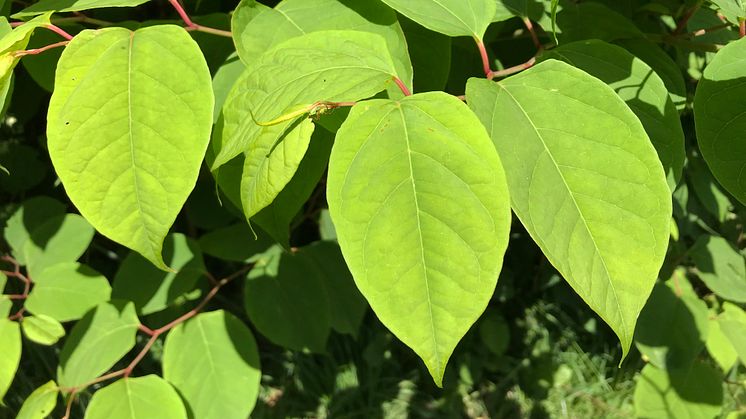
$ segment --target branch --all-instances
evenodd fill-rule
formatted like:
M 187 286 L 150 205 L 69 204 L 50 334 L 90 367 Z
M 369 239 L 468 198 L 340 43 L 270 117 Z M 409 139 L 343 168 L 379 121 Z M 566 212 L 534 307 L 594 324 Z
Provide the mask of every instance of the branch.
M 480 54 L 482 60 L 483 68 L 485 75 L 489 80 L 493 78 L 492 74 L 491 66 L 486 48 L 484 42 L 480 39 L 475 38 Z
M 64 38 L 68 40 L 72 40 L 73 36 L 57 26 L 53 24 L 49 24 L 44 26 L 46 28 L 53 31 L 58 34 Z
M 493 72 L 492 73 L 490 79 L 501 77 L 505 77 L 519 72 L 529 68 L 533 66 L 536 62 L 536 57 L 533 57 L 524 63 L 505 69 Z
M 177 12 L 186 25 L 186 31 L 197 31 L 225 37 L 232 37 L 232 33 L 229 31 L 222 30 L 208 27 L 197 24 L 191 20 L 191 19 L 179 2 L 179 0 L 168 0 L 170 4 L 174 7 Z
M 61 41 L 59 42 L 42 47 L 34 49 L 17 51 L 12 54 L 16 57 L 19 57 L 29 55 L 36 55 L 48 50 L 59 47 L 67 45 L 70 41 Z
M 394 81 L 405 96 L 411 96 L 412 94 L 405 84 L 404 84 L 402 80 L 397 77 L 394 76 L 393 79 Z
M 538 36 L 532 23 L 530 19 L 526 17 L 522 19 L 526 27 L 531 36 L 533 42 L 536 47 L 539 51 L 543 50 L 543 46 L 538 38 Z
M 704 0 L 700 0 L 683 15 L 681 19 L 678 23 L 676 28 L 672 33 L 672 35 L 677 36 L 684 32 L 686 28 L 689 21 L 692 17 L 700 8 Z

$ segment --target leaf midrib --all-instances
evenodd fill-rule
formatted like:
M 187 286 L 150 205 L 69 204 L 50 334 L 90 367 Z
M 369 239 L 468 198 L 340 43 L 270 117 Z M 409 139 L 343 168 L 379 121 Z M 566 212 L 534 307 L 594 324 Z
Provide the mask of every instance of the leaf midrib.
M 621 306 L 617 292 L 614 285 L 605 260 L 597 244 L 593 233 L 589 227 L 586 220 L 564 175 L 547 144 L 535 124 L 521 104 L 510 92 L 506 87 L 499 83 L 495 84 L 507 94 L 519 109 L 531 126 L 538 139 L 540 140 L 545 151 L 550 158 L 562 181 L 565 188 L 569 195 L 574 206 L 578 213 L 583 225 L 588 233 L 593 245 L 594 251 L 600 259 L 615 301 L 618 310 L 625 342 L 625 344 L 630 341 L 628 334 L 626 321 Z M 492 131 L 490 137 L 494 137 Z M 494 131 L 494 124 L 491 129 Z M 498 102 L 496 99 L 496 106 Z

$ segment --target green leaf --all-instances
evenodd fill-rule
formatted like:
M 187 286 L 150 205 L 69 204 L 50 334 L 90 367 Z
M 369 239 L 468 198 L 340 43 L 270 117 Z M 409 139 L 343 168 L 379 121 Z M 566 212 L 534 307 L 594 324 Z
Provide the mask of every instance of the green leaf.
M 198 280 L 203 276 L 206 271 L 200 248 L 196 241 L 176 232 L 175 234 L 167 236 L 164 246 L 164 262 L 176 272 L 165 272 L 156 268 L 147 260 L 135 252 L 130 253 L 120 265 L 113 282 L 112 298 L 132 301 L 138 309 L 138 313 L 146 315 L 164 310 L 178 299 L 194 289 Z
M 709 319 L 709 332 L 706 343 L 707 350 L 711 356 L 725 373 L 729 372 L 738 360 L 738 354 L 732 343 L 722 331 L 719 320 L 714 316 Z
M 215 100 L 213 115 L 213 123 L 217 123 L 220 117 L 222 108 L 228 96 L 230 91 L 236 82 L 245 71 L 246 67 L 242 61 L 238 57 L 236 53 L 232 54 L 218 70 L 213 78 L 213 89 Z
M 4 273 L 0 272 L 0 294 L 3 294 L 7 281 L 7 277 Z M 1 318 L 3 316 L 1 315 L 0 315 Z
M 451 38 L 428 29 L 400 15 L 399 20 L 407 40 L 407 44 L 413 65 L 416 70 L 414 76 L 414 91 L 420 92 L 444 90 L 448 79 L 451 63 Z
M 74 262 L 86 251 L 94 235 L 94 231 L 90 224 L 82 217 L 76 214 L 67 214 L 51 218 L 32 231 L 29 239 L 25 241 L 23 251 L 27 269 L 32 276 L 44 271 L 47 267 L 64 262 Z
M 556 24 L 557 28 L 556 35 L 560 43 L 591 39 L 597 39 L 605 41 L 611 41 L 621 39 L 628 39 L 645 38 L 645 36 L 635 24 L 622 15 L 601 4 L 592 1 L 573 4 L 566 4 L 556 16 Z
M 746 265 L 744 261 L 744 257 L 723 238 L 709 235 L 705 235 L 699 238 L 689 253 L 696 266 L 698 277 L 716 294 L 725 299 L 741 303 L 746 303 Z
M 496 84 L 487 80 L 470 79 L 467 85 L 467 100 L 488 130 L 505 166 L 513 210 L 552 264 L 586 303 L 610 325 L 620 339 L 624 358 L 632 342 L 635 322 L 653 287 L 665 255 L 669 238 L 672 213 L 671 196 L 660 161 L 639 120 L 613 90 L 601 81 L 562 62 L 549 60 Z
M 232 27 L 237 51 L 242 60 L 249 65 L 253 64 L 264 52 L 289 39 L 309 33 L 330 30 L 353 30 L 377 34 L 383 36 L 390 52 L 398 75 L 406 84 L 411 86 L 412 66 L 407 50 L 408 37 L 406 40 L 398 21 L 395 12 L 380 2 L 376 1 L 318 0 L 286 0 L 279 2 L 275 8 L 270 8 L 252 0 L 242 0 L 233 14 Z
M 256 238 L 249 227 L 246 223 L 241 223 L 212 231 L 199 238 L 199 246 L 205 254 L 221 259 L 229 261 L 242 262 L 249 262 L 255 256 L 266 251 L 272 244 L 272 240 L 262 231 L 257 231 L 258 238 Z
M 746 113 L 743 112 L 742 99 L 746 93 L 746 38 L 730 43 L 721 49 L 706 68 L 702 79 L 698 84 L 694 102 L 694 112 L 697 138 L 701 153 L 715 177 L 726 190 L 742 203 L 746 203 L 746 185 L 742 169 L 746 163 L 746 143 L 742 134 L 746 128 Z
M 684 146 L 684 134 L 677 110 L 662 80 L 647 64 L 622 48 L 597 40 L 568 43 L 552 50 L 542 56 L 542 60 L 554 58 L 568 63 L 607 83 L 627 104 L 641 122 L 656 150 L 666 172 L 668 184 L 673 193 L 680 180 L 686 158 Z
M 713 418 L 721 412 L 723 399 L 722 375 L 712 367 L 700 362 L 695 362 L 687 368 L 671 371 L 662 370 L 650 365 L 645 366 L 635 388 L 634 397 L 635 410 L 638 417 L 653 418 Z
M 17 419 L 44 419 L 51 415 L 57 403 L 57 398 L 59 391 L 58 387 L 54 381 L 50 381 L 35 390 L 31 394 L 24 402 L 16 418 Z
M 430 92 L 407 97 L 401 101 L 375 100 L 357 104 L 338 133 L 331 157 L 327 189 L 330 213 L 336 227 L 340 246 L 357 285 L 383 324 L 422 358 L 437 384 L 441 385 L 446 364 L 456 345 L 484 310 L 494 290 L 507 244 L 510 222 L 509 199 L 501 163 L 482 126 L 465 105 L 455 97 L 441 92 Z
M 381 0 L 386 4 L 408 18 L 433 31 L 453 37 L 462 36 L 469 36 L 478 40 L 482 39 L 487 28 L 492 21 L 496 14 L 496 0 Z
M 137 317 L 134 305 L 130 303 L 103 303 L 88 313 L 75 325 L 65 342 L 60 355 L 60 364 L 58 370 L 58 382 L 62 388 L 80 387 L 85 385 L 108 370 L 134 347 L 136 334 L 140 323 Z
M 13 255 L 19 263 L 25 264 L 25 257 L 23 250 L 26 242 L 29 238 L 32 231 L 41 226 L 44 222 L 57 216 L 64 215 L 65 211 L 65 206 L 60 202 L 54 199 L 44 196 L 38 196 L 22 202 L 20 206 L 7 221 L 3 234 L 6 241 L 10 246 L 13 251 Z
M 134 31 L 119 28 L 82 31 L 67 45 L 58 64 L 54 91 L 50 104 L 47 129 L 49 152 L 56 170 L 71 200 L 96 229 L 107 237 L 140 253 L 161 269 L 167 270 L 161 254 L 163 240 L 195 184 L 209 140 L 212 125 L 213 99 L 210 74 L 201 51 L 183 28 L 163 24 Z
M 163 375 L 178 391 L 185 401 L 188 409 L 194 418 L 207 419 L 243 419 L 249 416 L 254 407 L 258 395 L 261 376 L 258 351 L 253 337 L 249 329 L 235 317 L 223 311 L 216 311 L 198 315 L 173 329 L 167 336 L 163 351 Z
M 22 58 L 21 62 L 23 66 L 38 85 L 49 92 L 53 92 L 54 88 L 55 69 L 64 48 L 54 48 L 43 53 L 32 55 L 27 55 Z M 42 48 L 60 41 L 60 35 L 50 30 L 35 31 L 28 44 L 26 49 Z M 59 25 L 62 29 L 69 33 L 74 34 L 78 33 L 85 28 L 81 25 L 75 24 L 71 25 Z
M 742 0 L 710 0 L 729 21 L 737 25 L 739 24 L 741 20 L 746 20 L 746 3 Z
M 44 345 L 53 345 L 61 338 L 65 335 L 65 331 L 63 327 L 58 321 L 51 317 L 44 315 L 38 315 L 34 316 L 25 316 L 22 321 L 21 325 L 24 333 L 27 338 L 32 341 Z
M 545 11 L 545 6 L 543 0 L 497 0 L 498 8 L 499 9 L 503 8 L 509 10 L 513 16 L 531 19 L 529 20 L 537 21 L 541 19 Z
M 87 266 L 73 262 L 54 264 L 34 276 L 34 286 L 25 304 L 26 308 L 34 314 L 48 316 L 58 321 L 63 322 L 80 319 L 91 309 L 102 303 L 109 301 L 111 294 L 111 288 L 107 279 L 99 273 Z
M 510 341 L 510 331 L 508 323 L 499 311 L 493 308 L 488 308 L 480 320 L 478 330 L 482 343 L 495 355 L 500 356 L 504 355 L 508 348 Z
M 6 295 L 0 295 L 0 318 L 4 318 L 9 316 L 13 306 L 13 300 L 12 300 Z
M 25 49 L 35 29 L 50 24 L 50 20 L 51 13 L 47 13 L 31 20 L 15 28 L 10 32 L 0 38 L 0 82 L 5 83 L 10 76 L 20 57 L 15 55 L 16 52 Z
M 272 203 L 254 216 L 252 220 L 280 244 L 288 250 L 289 246 L 290 224 L 317 187 L 327 167 L 329 157 L 334 140 L 332 135 L 324 129 L 316 129 L 311 139 L 308 149 L 295 174 L 291 180 L 277 196 Z
M 0 176 L 0 191 L 8 192 L 11 195 L 18 195 L 29 190 L 38 185 L 45 179 L 48 171 L 48 165 L 39 158 L 39 153 L 36 149 L 23 144 L 8 142 L 2 142 L 0 145 L 0 164 L 4 166 L 9 172 L 10 176 Z
M 244 302 L 248 317 L 258 330 L 272 342 L 288 349 L 321 353 L 325 351 L 327 339 L 331 330 L 331 318 L 329 308 L 329 300 L 317 270 L 317 266 L 307 257 L 284 252 L 280 246 L 273 246 L 259 258 L 247 276 L 244 288 Z
M 22 342 L 19 324 L 6 318 L 0 318 L 0 352 L 3 356 L 0 356 L 0 402 L 3 399 L 15 376 L 21 357 L 21 348 Z
M 746 311 L 735 305 L 727 302 L 723 305 L 724 311 L 719 317 L 719 321 L 721 330 L 734 347 L 742 363 L 746 366 Z
M 187 419 L 187 413 L 184 404 L 178 394 L 170 384 L 155 374 L 136 378 L 126 377 L 98 390 L 94 393 L 86 410 L 85 419 L 144 419 L 148 418 L 169 419 Z
M 145 3 L 150 0 L 42 0 L 10 16 L 16 18 L 20 18 L 37 15 L 47 12 L 70 12 L 87 10 L 99 8 L 116 7 L 133 7 Z
M 711 173 L 705 162 L 700 157 L 690 156 L 687 163 L 687 177 L 692 190 L 698 201 L 707 212 L 712 215 L 717 222 L 722 223 L 726 222 L 733 204 L 728 196 L 721 189 Z
M 671 369 L 688 367 L 701 352 L 708 336 L 709 314 L 707 304 L 696 295 L 682 271 L 676 271 L 672 279 L 663 284 L 657 284 L 640 315 L 635 336 L 636 346 L 652 365 L 662 369 Z

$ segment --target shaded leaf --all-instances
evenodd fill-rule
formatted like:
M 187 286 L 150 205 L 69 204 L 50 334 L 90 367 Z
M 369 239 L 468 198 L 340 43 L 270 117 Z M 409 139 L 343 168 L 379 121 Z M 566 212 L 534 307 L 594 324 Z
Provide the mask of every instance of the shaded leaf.
M 40 0 L 40 1 L 26 8 L 19 12 L 11 16 L 14 18 L 19 18 L 41 14 L 47 12 L 69 12 L 86 10 L 109 7 L 133 7 L 145 3 L 150 0 Z
M 118 380 L 111 384 L 98 390 L 94 393 L 86 410 L 85 419 L 144 419 L 148 418 L 169 419 L 187 419 L 187 414 L 184 404 L 178 394 L 170 384 L 156 375 L 148 375 L 141 377 L 133 378 L 129 377 Z
M 481 41 L 487 28 L 492 21 L 496 14 L 496 0 L 381 0 L 385 3 L 403 15 L 429 29 L 452 37 L 461 36 L 468 36 Z
M 76 261 L 87 249 L 94 235 L 94 231 L 90 224 L 82 217 L 76 214 L 68 214 L 52 217 L 31 232 L 29 239 L 25 241 L 23 249 L 27 269 L 31 275 L 42 273 L 45 269 L 59 263 Z
M 746 265 L 743 256 L 723 238 L 709 235 L 702 235 L 691 249 L 689 253 L 697 268 L 697 274 L 707 286 L 711 290 L 721 297 L 735 302 L 746 303 Z
M 73 262 L 52 265 L 34 276 L 34 286 L 25 304 L 26 308 L 34 314 L 48 316 L 58 321 L 63 322 L 80 319 L 91 309 L 109 300 L 111 295 L 111 288 L 107 279 L 90 267 Z
M 634 397 L 635 410 L 638 417 L 655 418 L 712 418 L 719 414 L 723 399 L 722 376 L 718 371 L 706 364 L 700 362 L 696 362 L 683 369 L 671 371 L 662 370 L 650 365 L 645 366 L 635 388 Z
M 65 206 L 60 202 L 54 199 L 44 196 L 38 196 L 24 201 L 7 221 L 3 234 L 5 240 L 10 246 L 13 251 L 14 258 L 21 264 L 25 264 L 25 256 L 23 252 L 24 246 L 33 231 L 48 220 L 65 214 Z
M 719 323 L 722 332 L 732 344 L 738 354 L 742 364 L 746 367 L 746 312 L 738 306 L 727 302 L 723 305 L 724 311 L 719 317 Z

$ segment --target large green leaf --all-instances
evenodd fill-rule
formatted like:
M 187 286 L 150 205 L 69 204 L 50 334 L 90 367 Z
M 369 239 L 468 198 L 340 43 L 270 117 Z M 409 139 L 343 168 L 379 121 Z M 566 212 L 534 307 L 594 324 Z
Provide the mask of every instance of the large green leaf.
M 579 295 L 609 324 L 619 337 L 625 356 L 631 344 L 636 320 L 654 285 L 667 249 L 672 213 L 671 194 L 659 159 L 639 120 L 613 90 L 601 81 L 562 62 L 548 60 L 523 73 L 498 83 L 475 79 L 468 80 L 467 100 L 489 131 L 505 167 L 514 211 L 550 261 Z
M 104 302 L 109 301 L 111 294 L 111 288 L 107 279 L 99 273 L 87 266 L 72 262 L 66 262 L 50 266 L 34 276 L 34 287 L 26 300 L 25 307 L 31 312 L 37 315 L 46 315 L 58 321 L 63 322 L 80 319 L 91 309 Z
M 24 243 L 23 251 L 27 269 L 31 275 L 39 274 L 48 267 L 64 262 L 74 262 L 85 252 L 93 238 L 94 230 L 84 218 L 76 214 L 66 214 L 49 219 L 32 231 L 30 237 Z
M 424 360 L 436 383 L 440 386 L 448 359 L 459 341 L 484 310 L 494 290 L 506 247 L 510 222 L 509 199 L 501 163 L 482 126 L 465 105 L 456 98 L 440 91 L 410 96 L 400 101 L 376 100 L 358 103 L 340 129 L 331 156 L 327 190 L 330 211 L 343 253 L 357 285 L 381 321 Z
M 225 123 L 221 138 L 215 145 L 218 151 L 212 166 L 213 170 L 246 151 L 241 192 L 244 215 L 249 219 L 272 202 L 277 195 L 291 179 L 307 149 L 313 126 L 310 120 L 294 118 L 268 126 L 258 125 L 268 123 L 294 111 L 311 105 L 319 101 L 338 102 L 355 101 L 369 97 L 382 90 L 397 76 L 384 39 L 376 34 L 353 31 L 321 31 L 293 38 L 280 44 L 267 52 L 249 68 L 230 93 L 224 108 Z M 293 72 L 285 71 L 289 66 L 293 68 Z
M 79 321 L 75 325 L 65 342 L 60 355 L 60 364 L 58 370 L 58 381 L 61 387 L 68 388 L 83 386 L 109 369 L 134 347 L 136 334 L 140 324 L 136 314 L 135 308 L 132 303 L 103 303 L 87 314 Z
M 746 311 L 735 305 L 730 303 L 725 303 L 723 312 L 719 317 L 719 322 L 721 330 L 734 347 L 742 363 L 746 366 Z
M 698 275 L 712 291 L 722 298 L 736 302 L 746 303 L 746 264 L 742 255 L 723 238 L 709 235 L 700 237 L 690 251 L 690 255 L 695 263 Z
M 481 41 L 487 28 L 492 21 L 496 14 L 496 0 L 381 0 L 385 3 L 410 19 L 433 31 L 454 37 L 459 36 L 469 36 Z
M 165 309 L 178 299 L 194 289 L 197 282 L 206 272 L 201 252 L 196 241 L 181 234 L 176 233 L 167 237 L 164 246 L 164 262 L 177 272 L 165 272 L 156 268 L 145 259 L 138 254 L 133 252 L 128 255 L 121 264 L 113 281 L 112 298 L 132 301 L 142 315 L 151 314 Z
M 656 150 L 666 172 L 668 184 L 673 193 L 681 177 L 685 160 L 684 134 L 677 110 L 669 95 L 665 85 L 658 75 L 643 61 L 620 47 L 596 40 L 564 44 L 542 56 L 543 60 L 552 58 L 564 61 L 607 83 L 627 104 L 641 122 Z
M 222 310 L 201 314 L 178 326 L 168 334 L 163 351 L 163 375 L 180 393 L 194 418 L 203 419 L 244 419 L 252 412 L 258 396 L 261 375 L 257 347 L 250 330 L 238 319 Z
M 21 347 L 22 343 L 21 336 L 20 327 L 18 323 L 3 317 L 0 320 L 0 355 L 0 385 L 0 402 L 3 399 L 15 376 L 21 357 Z
M 45 419 L 52 413 L 57 403 L 57 398 L 59 391 L 58 387 L 54 381 L 49 381 L 32 392 L 30 396 L 25 400 L 16 418 L 17 419 Z
M 328 30 L 353 30 L 373 33 L 383 36 L 392 56 L 397 73 L 407 85 L 411 85 L 412 67 L 407 50 L 407 42 L 397 20 L 396 13 L 379 1 L 319 0 L 283 0 L 272 9 L 253 0 L 243 0 L 236 8 L 232 18 L 232 27 L 237 51 L 244 63 L 251 64 L 269 49 L 286 40 L 309 33 Z
M 709 331 L 709 313 L 706 303 L 699 298 L 685 277 L 684 272 L 676 271 L 673 277 L 665 284 L 657 284 L 640 315 L 635 336 L 636 345 L 642 355 L 652 364 L 661 369 L 670 369 L 687 367 L 703 350 Z
M 644 367 L 637 383 L 634 394 L 634 403 L 637 417 L 660 419 L 694 418 L 701 419 L 713 418 L 721 412 L 723 398 L 722 375 L 715 368 L 700 362 L 696 362 L 683 369 L 671 371 L 662 370 L 650 365 Z
M 150 0 L 42 0 L 11 16 L 15 18 L 38 15 L 47 12 L 69 12 L 86 10 L 99 8 L 114 7 L 133 7 L 145 3 Z
M 48 115 L 48 145 L 53 164 L 71 200 L 98 231 L 110 238 L 140 253 L 161 269 L 167 269 L 161 254 L 163 240 L 195 184 L 209 140 L 212 125 L 213 99 L 210 74 L 201 51 L 183 28 L 163 24 L 134 31 L 119 28 L 82 31 L 67 46 L 58 64 L 55 84 Z
M 54 199 L 44 196 L 39 196 L 24 201 L 7 221 L 3 233 L 5 241 L 8 243 L 13 251 L 13 255 L 19 263 L 25 264 L 25 256 L 23 252 L 24 247 L 32 232 L 50 219 L 60 216 L 65 214 L 65 206 L 60 202 Z
M 187 419 L 187 413 L 184 404 L 178 394 L 170 384 L 156 375 L 149 375 L 141 377 L 133 378 L 127 377 L 119 380 L 95 392 L 86 410 L 85 419 L 145 419 L 149 418 L 168 419 Z
M 701 152 L 715 177 L 730 193 L 742 203 L 746 203 L 746 175 L 742 169 L 746 164 L 746 138 L 743 134 L 746 129 L 746 115 L 743 111 L 743 98 L 746 93 L 746 38 L 730 43 L 720 50 L 704 71 L 703 77 L 698 84 L 694 102 L 694 110 L 697 138 Z
M 64 327 L 56 320 L 48 316 L 42 315 L 35 316 L 25 316 L 21 324 L 25 336 L 32 341 L 44 345 L 52 345 L 65 335 Z

